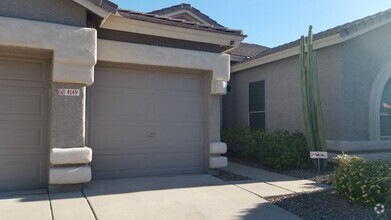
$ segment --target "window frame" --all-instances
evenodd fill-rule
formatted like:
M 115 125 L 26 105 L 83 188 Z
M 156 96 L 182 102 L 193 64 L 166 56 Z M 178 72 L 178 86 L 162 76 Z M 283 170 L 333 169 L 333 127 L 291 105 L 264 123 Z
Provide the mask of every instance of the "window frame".
M 250 126 L 251 124 L 251 119 L 250 121 L 251 115 L 252 114 L 263 114 L 264 116 L 264 127 L 260 129 L 266 129 L 266 81 L 264 80 L 259 80 L 257 81 L 249 82 L 248 87 L 249 94 L 248 95 L 248 101 L 249 99 L 248 108 L 248 117 L 247 124 L 250 129 L 254 129 Z M 250 85 L 253 83 L 258 83 L 260 82 L 264 82 L 263 92 L 264 100 L 264 109 L 262 110 L 257 110 L 251 111 L 250 108 L 250 100 L 251 102 L 250 95 Z
M 383 97 L 388 85 L 391 89 L 391 78 L 387 80 L 383 89 L 382 92 L 381 99 L 380 97 L 381 103 L 379 111 L 379 132 L 380 140 L 391 140 L 391 134 L 387 135 L 382 135 L 382 118 L 384 117 L 388 117 L 389 120 L 391 120 L 391 115 L 390 115 L 387 113 L 382 105 L 385 103 L 391 104 L 389 101 L 384 100 Z
M 227 85 L 227 93 L 232 93 L 232 85 Z

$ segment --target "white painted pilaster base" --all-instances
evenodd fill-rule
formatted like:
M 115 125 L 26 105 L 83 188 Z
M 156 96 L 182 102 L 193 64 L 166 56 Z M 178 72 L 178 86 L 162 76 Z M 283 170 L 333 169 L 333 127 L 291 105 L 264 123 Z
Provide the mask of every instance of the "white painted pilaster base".
M 74 167 L 51 167 L 49 170 L 49 184 L 54 185 L 75 184 L 85 183 L 90 182 L 92 177 L 91 174 L 91 169 L 87 164 L 86 166 Z
M 227 151 L 227 147 L 226 143 L 220 142 L 211 142 L 210 145 L 210 154 L 225 154 Z
M 224 168 L 228 166 L 228 162 L 227 157 L 221 156 L 211 156 L 210 158 L 209 165 L 211 169 L 222 168 Z
M 55 148 L 51 149 L 50 154 L 50 161 L 52 165 L 56 165 L 75 164 L 83 164 L 90 163 L 92 160 L 92 152 L 91 148 L 85 147 L 82 147 L 78 148 Z

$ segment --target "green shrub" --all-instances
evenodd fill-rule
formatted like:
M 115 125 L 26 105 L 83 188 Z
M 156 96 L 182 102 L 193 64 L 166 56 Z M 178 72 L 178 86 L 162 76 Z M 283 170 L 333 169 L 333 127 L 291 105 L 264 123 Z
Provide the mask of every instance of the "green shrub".
M 338 155 L 334 158 L 336 162 L 338 167 L 340 167 L 348 165 L 357 161 L 363 161 L 366 159 L 359 157 L 358 157 L 354 155 L 349 155 L 342 152 L 342 154 Z
M 332 176 L 332 180 L 337 192 L 347 198 L 350 202 L 368 205 L 372 206 L 379 203 L 385 205 L 389 203 L 391 196 L 391 162 L 381 161 L 367 161 L 363 159 L 351 158 L 346 162 L 345 160 L 334 172 Z
M 222 141 L 226 143 L 228 147 L 227 148 L 227 155 L 229 156 L 244 157 L 251 157 L 251 153 L 250 153 L 255 146 L 255 142 L 253 139 L 253 132 L 246 128 L 238 128 L 236 129 L 223 129 L 221 132 L 221 137 Z
M 235 157 L 241 157 L 253 159 L 257 159 L 259 163 L 270 168 L 283 169 L 290 169 L 307 167 L 309 164 L 309 154 L 306 145 L 304 135 L 297 132 L 281 131 L 270 132 L 262 130 L 251 130 L 247 128 L 238 128 L 234 129 L 223 129 L 221 133 L 222 141 L 228 144 L 228 156 Z
M 303 168 L 308 167 L 310 162 L 308 149 L 306 148 L 306 144 L 304 135 L 298 132 L 292 132 L 280 130 L 270 133 L 266 134 L 263 138 L 263 143 L 259 149 L 258 156 L 258 160 L 264 165 L 268 167 L 279 169 L 286 169 Z

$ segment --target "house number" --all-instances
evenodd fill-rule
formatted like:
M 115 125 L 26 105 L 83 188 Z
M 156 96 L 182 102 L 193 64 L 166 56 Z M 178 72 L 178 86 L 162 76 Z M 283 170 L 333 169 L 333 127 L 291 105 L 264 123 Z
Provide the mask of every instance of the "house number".
M 58 95 L 61 96 L 80 96 L 80 90 L 78 89 L 67 89 L 63 88 L 58 90 Z

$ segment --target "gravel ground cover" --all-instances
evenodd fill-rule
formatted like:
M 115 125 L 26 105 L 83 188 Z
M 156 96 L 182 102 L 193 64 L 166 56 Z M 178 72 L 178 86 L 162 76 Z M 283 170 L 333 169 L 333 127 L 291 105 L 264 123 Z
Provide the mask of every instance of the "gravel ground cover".
M 364 220 L 368 219 L 379 220 L 391 220 L 391 214 L 377 214 L 373 208 L 360 205 L 355 205 L 348 203 L 346 199 L 337 194 L 334 189 L 326 191 L 310 193 L 298 194 L 268 199 L 267 200 L 276 205 L 304 219 L 313 220 L 311 219 L 334 220 Z
M 327 190 L 325 191 L 290 195 L 286 196 L 272 198 L 266 199 L 276 205 L 304 219 L 313 220 L 372 220 L 391 220 L 391 210 L 387 213 L 379 214 L 376 213 L 373 207 L 351 204 L 343 197 L 337 194 L 335 190 Z M 335 164 L 329 163 L 327 170 L 319 171 L 315 169 L 298 169 L 286 171 L 277 170 L 263 167 L 255 160 L 246 160 L 239 158 L 230 158 L 230 161 L 245 165 L 280 173 L 291 176 L 303 179 L 308 179 L 317 182 L 331 185 L 331 175 L 335 168 Z
M 315 169 L 297 169 L 286 171 L 273 171 L 278 172 L 287 175 L 295 177 L 302 179 L 308 179 L 316 182 L 330 185 L 332 184 L 331 175 L 335 168 L 335 164 L 331 163 L 329 163 L 327 169 L 325 170 L 321 170 L 319 171 Z

